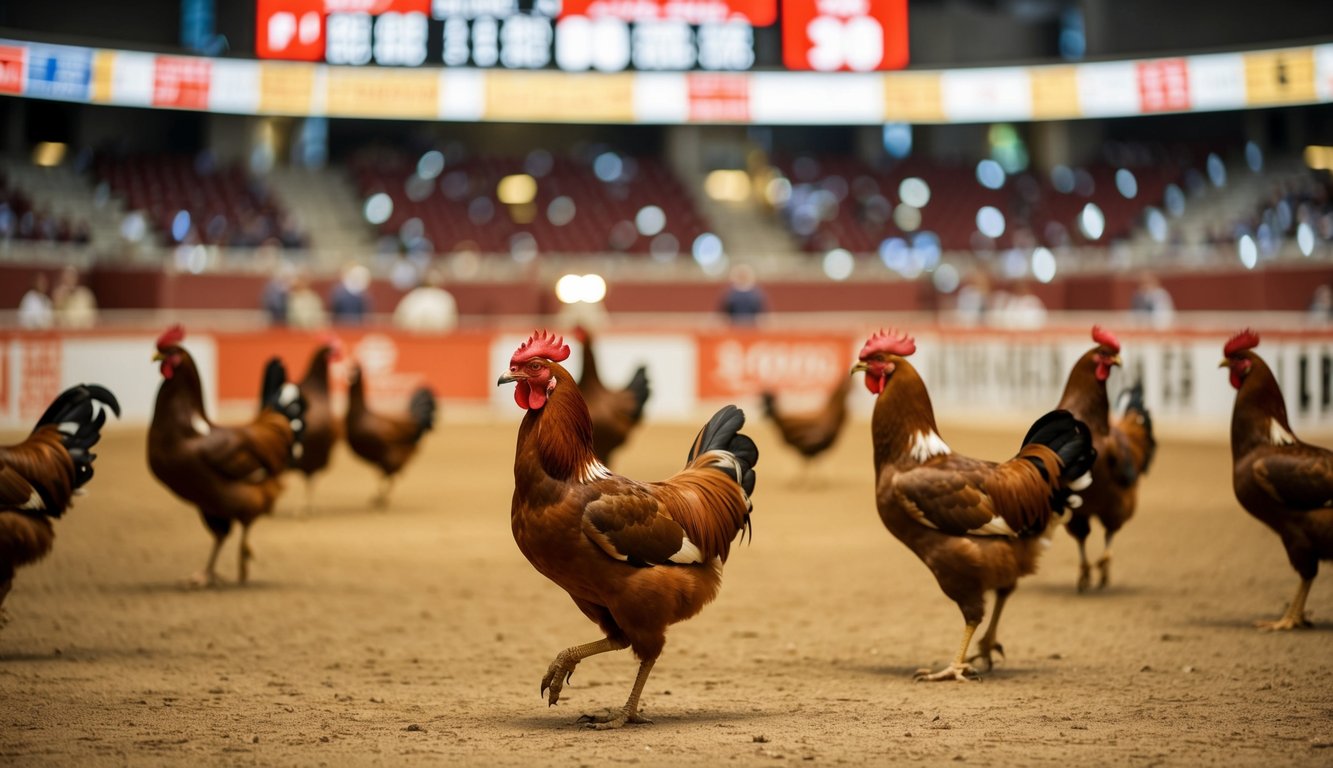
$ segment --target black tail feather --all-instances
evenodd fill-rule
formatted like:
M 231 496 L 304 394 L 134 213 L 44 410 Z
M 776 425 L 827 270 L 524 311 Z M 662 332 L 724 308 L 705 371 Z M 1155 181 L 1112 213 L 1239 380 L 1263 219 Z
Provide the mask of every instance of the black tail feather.
M 646 403 L 651 393 L 647 375 L 647 367 L 640 364 L 626 388 L 634 394 L 636 406 L 631 415 L 632 420 L 637 423 L 641 418 Z
M 1090 430 L 1085 423 L 1075 418 L 1070 412 L 1063 410 L 1054 410 L 1040 417 L 1032 426 L 1022 442 L 1024 446 L 1035 443 L 1047 446 L 1057 454 L 1062 466 L 1061 477 L 1066 483 L 1075 480 L 1085 474 L 1092 468 L 1097 456 Z
M 759 458 L 757 446 L 749 436 L 739 433 L 745 422 L 745 413 L 733 405 L 728 405 L 719 410 L 700 431 L 690 450 L 687 460 L 687 464 L 703 453 L 714 450 L 728 451 L 735 456 L 740 464 L 740 484 L 748 496 L 753 494 L 755 486 L 755 475 L 754 468 Z
M 90 450 L 100 439 L 100 431 L 105 423 L 108 409 L 119 418 L 120 414 L 119 403 L 112 393 L 103 387 L 93 384 L 81 384 L 67 389 L 53 401 L 39 419 L 34 429 L 47 425 L 55 425 L 61 434 L 61 441 L 75 463 L 74 489 L 79 489 L 91 479 L 94 473 L 93 465 L 96 455 Z
M 417 440 L 427 431 L 433 430 L 437 406 L 435 395 L 429 387 L 422 386 L 415 390 L 411 396 L 409 403 L 409 414 L 418 427 Z
M 303 453 L 303 440 L 305 429 L 305 420 L 306 400 L 297 385 L 288 381 L 285 367 L 280 359 L 275 356 L 270 359 L 265 367 L 261 388 L 261 408 L 270 408 L 278 412 L 288 420 L 295 437 L 290 452 L 290 461 L 293 466 Z
M 1152 419 L 1145 402 L 1142 381 L 1138 380 L 1128 389 L 1122 391 L 1117 398 L 1116 413 L 1137 412 L 1141 417 L 1143 426 L 1147 439 L 1141 472 L 1145 474 L 1152 464 L 1157 446 L 1153 429 Z

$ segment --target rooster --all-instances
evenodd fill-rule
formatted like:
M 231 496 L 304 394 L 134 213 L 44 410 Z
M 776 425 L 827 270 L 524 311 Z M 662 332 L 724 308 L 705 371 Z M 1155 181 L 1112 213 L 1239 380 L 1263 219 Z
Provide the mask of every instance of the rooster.
M 1078 541 L 1080 570 L 1077 586 L 1081 593 L 1090 587 L 1091 567 L 1086 556 L 1086 540 L 1090 533 L 1092 518 L 1099 519 L 1105 531 L 1103 554 L 1097 563 L 1100 588 L 1106 588 L 1110 579 L 1111 544 L 1114 536 L 1136 511 L 1138 480 L 1150 467 L 1156 448 L 1150 415 L 1144 404 L 1141 382 L 1123 391 L 1117 399 L 1114 415 L 1110 414 L 1106 383 L 1112 367 L 1121 364 L 1119 342 L 1112 333 L 1098 326 L 1092 326 L 1092 339 L 1098 345 L 1085 353 L 1074 365 L 1057 408 L 1067 410 L 1091 428 L 1098 456 L 1092 471 L 1093 487 L 1082 495 L 1084 505 L 1073 511 L 1065 529 Z
M 418 387 L 410 397 L 408 413 L 404 415 L 385 415 L 372 412 L 366 407 L 365 390 L 361 367 L 354 363 L 349 373 L 348 409 L 346 413 L 345 432 L 348 445 L 357 456 L 379 468 L 382 473 L 380 488 L 371 503 L 378 508 L 386 505 L 394 477 L 402 469 L 415 453 L 423 435 L 433 428 L 436 408 L 435 396 L 428 387 Z
M 1096 454 L 1088 427 L 1065 411 L 1051 411 L 1032 425 L 1017 456 L 1001 465 L 954 454 L 938 433 L 929 396 L 920 375 L 905 358 L 916 350 L 912 337 L 881 332 L 868 339 L 852 372 L 865 371 L 865 387 L 877 397 L 872 420 L 877 506 L 884 525 L 931 569 L 944 593 L 959 605 L 965 621 L 963 641 L 952 663 L 942 671 L 919 670 L 915 679 L 929 681 L 976 679 L 977 671 L 970 662 L 983 661 L 990 670 L 994 652 L 1004 653 L 996 635 L 1000 615 L 1019 578 L 1035 571 L 1037 558 L 1066 507 L 1080 503 L 1073 492 L 1085 488 Z M 996 590 L 994 609 L 975 656 L 967 657 L 967 649 L 985 613 L 985 592 Z
M 265 369 L 261 397 L 262 410 L 252 422 L 237 427 L 214 424 L 205 414 L 201 379 L 194 360 L 183 346 L 184 330 L 177 324 L 158 338 L 156 356 L 163 379 L 157 397 L 148 436 L 148 463 L 156 478 L 177 496 L 197 507 L 215 542 L 204 570 L 190 579 L 195 586 L 217 586 L 216 559 L 235 521 L 241 524 L 238 583 L 246 584 L 252 552 L 247 541 L 251 526 L 260 516 L 269 514 L 282 489 L 281 472 L 300 457 L 305 402 L 296 385 L 286 381 L 286 372 L 277 357 L 270 360 Z
M 324 470 L 328 465 L 331 452 L 339 437 L 341 430 L 341 422 L 333 417 L 328 387 L 330 363 L 342 358 L 342 346 L 336 337 L 332 337 L 317 348 L 311 359 L 306 373 L 298 386 L 306 401 L 305 426 L 302 436 L 302 451 L 294 466 L 305 475 L 307 514 L 312 508 L 314 475 Z
M 811 460 L 829 449 L 838 439 L 847 418 L 847 396 L 850 391 L 852 379 L 845 376 L 829 394 L 823 407 L 815 411 L 800 413 L 782 413 L 777 405 L 776 397 L 772 392 L 764 391 L 762 395 L 765 414 L 776 424 L 783 441 L 802 455 L 807 473 Z
M 1278 533 L 1286 549 L 1289 561 L 1301 579 L 1297 592 L 1282 618 L 1275 621 L 1259 621 L 1255 625 L 1265 630 L 1287 630 L 1312 626 L 1305 616 L 1305 604 L 1321 560 L 1333 560 L 1333 466 L 1333 451 L 1302 442 L 1294 435 L 1288 419 L 1284 398 L 1270 369 L 1253 350 L 1259 343 L 1259 335 L 1247 329 L 1227 341 L 1221 366 L 1229 368 L 1231 385 L 1237 390 L 1231 424 L 1234 493 L 1247 512 Z
M 643 687 L 664 646 L 667 627 L 696 615 L 716 595 L 732 541 L 749 527 L 758 451 L 752 440 L 740 432 L 745 415 L 733 405 L 723 408 L 707 422 L 691 446 L 684 469 L 662 482 L 643 483 L 613 474 L 595 456 L 589 410 L 572 376 L 560 365 L 571 353 L 561 338 L 541 331 L 520 346 L 497 384 L 516 383 L 515 400 L 526 413 L 519 430 L 514 468 L 515 486 L 511 510 L 512 531 L 519 548 L 537 570 L 569 593 L 580 610 L 603 630 L 605 638 L 565 649 L 557 655 L 541 681 L 541 691 L 553 706 L 581 659 L 630 647 L 641 663 L 628 700 L 620 710 L 579 719 L 600 730 L 649 721 L 638 711 Z
M 54 537 L 52 519 L 61 517 L 92 476 L 95 456 L 90 450 L 99 440 L 108 409 L 119 417 L 121 408 L 112 393 L 97 384 L 72 386 L 56 398 L 41 416 L 29 437 L 20 444 L 0 448 L 0 627 L 6 622 L 3 603 L 12 586 L 16 568 L 41 560 L 51 549 Z
M 641 421 L 645 404 L 650 394 L 646 366 L 640 365 L 635 371 L 626 387 L 619 390 L 609 390 L 601 382 L 598 373 L 591 335 L 583 327 L 576 327 L 575 334 L 582 347 L 582 369 L 578 384 L 592 419 L 594 453 L 600 462 L 609 466 L 612 454 L 625 443 L 630 433 Z

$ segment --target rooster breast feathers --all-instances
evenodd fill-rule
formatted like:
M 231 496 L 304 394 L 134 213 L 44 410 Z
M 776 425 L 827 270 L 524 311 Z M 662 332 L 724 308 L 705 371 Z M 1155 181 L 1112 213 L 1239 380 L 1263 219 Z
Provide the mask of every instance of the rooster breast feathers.
M 1096 455 L 1088 427 L 1064 411 L 1053 411 L 1034 423 L 1018 455 L 1002 465 L 949 453 L 936 456 L 921 466 L 893 475 L 889 493 L 916 522 L 952 535 L 985 535 L 1015 537 L 1038 535 L 1047 528 L 1053 516 L 1061 514 L 1067 504 L 1075 504 L 1069 489 L 1082 488 Z
M 657 483 L 641 483 L 614 476 L 594 482 L 590 487 L 598 495 L 584 505 L 582 521 L 583 533 L 609 556 L 636 566 L 709 563 L 716 559 L 725 562 L 733 539 L 748 527 L 758 450 L 752 440 L 738 431 L 744 423 L 743 412 L 730 405 L 717 413 L 700 433 L 692 447 L 685 468 L 672 477 Z

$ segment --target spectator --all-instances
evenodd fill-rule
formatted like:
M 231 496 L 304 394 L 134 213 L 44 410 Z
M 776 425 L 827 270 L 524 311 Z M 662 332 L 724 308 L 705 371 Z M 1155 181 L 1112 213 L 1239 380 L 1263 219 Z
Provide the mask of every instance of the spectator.
M 1326 322 L 1333 318 L 1333 287 L 1326 283 L 1316 287 L 1308 307 L 1308 313 L 1311 320 Z
M 439 269 L 430 269 L 420 284 L 401 299 L 393 314 L 393 322 L 396 327 L 419 332 L 446 332 L 454 330 L 458 323 L 458 314 L 455 300 L 449 292 L 442 288 L 443 277 Z
M 98 308 L 96 299 L 90 288 L 80 284 L 79 270 L 70 264 L 62 270 L 57 285 L 52 294 L 52 298 L 56 321 L 61 327 L 84 329 L 93 327 L 97 320 Z
M 340 325 L 359 325 L 363 323 L 366 315 L 370 313 L 371 305 L 368 289 L 371 280 L 369 270 L 364 266 L 353 264 L 344 268 L 341 279 L 333 287 L 330 297 L 330 306 L 334 323 Z
M 32 286 L 23 296 L 20 301 L 17 312 L 17 318 L 20 327 L 28 329 L 46 329 L 52 327 L 54 318 L 52 301 L 48 295 L 49 281 L 44 273 L 38 272 L 33 277 Z
M 956 310 L 959 322 L 964 325 L 971 326 L 981 325 L 985 319 L 986 312 L 991 298 L 990 278 L 982 269 L 974 269 L 964 280 L 956 298 Z
M 747 264 L 739 264 L 732 269 L 730 275 L 730 284 L 721 301 L 721 310 L 735 326 L 755 326 L 760 316 L 767 311 L 767 301 L 765 293 L 758 287 L 754 268 Z
M 326 315 L 322 299 L 310 286 L 304 276 L 298 274 L 293 279 L 287 299 L 287 322 L 290 327 L 304 329 L 313 329 L 325 327 Z
M 1154 327 L 1161 328 L 1171 325 L 1174 313 L 1174 303 L 1169 293 L 1161 284 L 1157 277 L 1151 273 L 1146 272 L 1142 275 L 1131 300 L 1131 309 L 1137 315 L 1149 321 Z
M 288 302 L 294 275 L 294 269 L 290 264 L 282 263 L 264 288 L 262 298 L 263 307 L 268 316 L 271 325 L 279 326 L 286 325 L 288 318 Z

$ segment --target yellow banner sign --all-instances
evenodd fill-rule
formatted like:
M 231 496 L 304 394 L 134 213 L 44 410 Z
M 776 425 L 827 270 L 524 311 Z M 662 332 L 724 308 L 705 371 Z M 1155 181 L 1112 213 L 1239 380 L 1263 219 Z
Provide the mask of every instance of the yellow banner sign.
M 505 121 L 635 122 L 633 87 L 635 75 L 629 73 L 607 74 L 575 74 L 543 72 L 493 71 L 487 73 L 485 84 L 485 119 Z
M 1250 105 L 1268 105 L 1312 102 L 1316 100 L 1314 55 L 1312 48 L 1303 48 L 1243 54 L 1244 61 L 1246 88 L 1246 102 Z
M 1067 119 L 1081 116 L 1078 91 L 1078 81 L 1075 67 L 1071 66 L 1034 67 L 1029 71 L 1032 93 L 1031 104 L 1032 118 L 1037 119 Z
M 886 74 L 884 78 L 885 96 L 885 121 L 922 122 L 932 123 L 946 121 L 942 104 L 940 80 L 938 73 L 917 73 L 902 72 Z
M 414 70 L 379 68 L 335 67 L 326 68 L 326 112 L 329 116 L 435 119 L 439 112 L 439 74 L 436 69 Z

